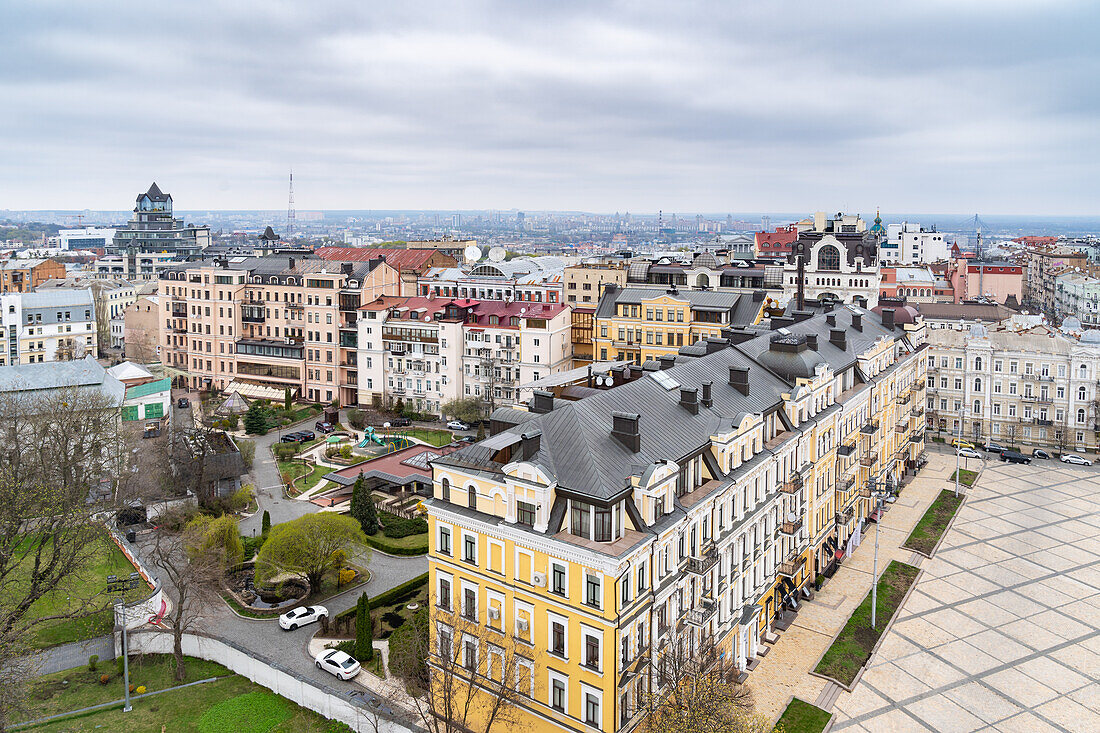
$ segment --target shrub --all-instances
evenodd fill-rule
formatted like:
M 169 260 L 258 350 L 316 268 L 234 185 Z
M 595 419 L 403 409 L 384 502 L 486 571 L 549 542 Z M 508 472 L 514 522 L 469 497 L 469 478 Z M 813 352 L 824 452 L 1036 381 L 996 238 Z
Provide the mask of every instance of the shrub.
M 107 674 L 103 674 L 99 677 L 99 681 L 101 685 L 107 685 L 110 680 L 110 676 Z
M 251 471 L 253 467 L 256 445 L 254 441 L 241 438 L 236 438 L 235 442 L 238 448 L 243 462 L 247 470 Z
M 345 585 L 351 582 L 355 579 L 356 571 L 350 568 L 341 568 L 338 573 L 338 584 L 341 586 Z
M 264 510 L 262 517 L 261 530 L 262 536 L 266 537 L 271 527 L 271 520 L 270 515 L 268 510 Z
M 116 662 L 117 674 L 121 677 L 124 673 L 124 663 L 125 665 L 124 658 L 120 656 L 116 658 Z
M 350 639 L 326 645 L 326 648 L 330 648 L 345 652 L 347 654 L 355 659 L 356 643 L 354 639 Z
M 140 695 L 145 693 L 147 688 L 143 685 L 138 685 L 135 690 L 136 694 Z
M 240 419 L 239 415 L 235 414 L 231 414 L 227 419 L 229 425 L 229 429 L 235 431 L 239 428 Z
M 427 533 L 428 529 L 426 519 L 406 519 L 387 512 L 379 512 L 384 536 L 393 539 L 397 539 L 418 534 Z
M 360 410 L 354 408 L 348 411 L 347 416 L 348 421 L 351 426 L 356 429 L 361 430 L 365 427 L 366 421 L 366 414 Z
M 274 445 L 273 449 L 277 459 L 282 460 L 287 460 L 293 458 L 299 451 L 299 447 L 297 444 L 289 443 L 281 443 Z
M 350 459 L 352 455 L 352 450 L 350 446 L 346 445 L 339 448 L 338 453 L 341 458 L 346 459 Z
M 414 615 L 411 623 L 403 624 L 392 633 L 389 643 L 391 671 L 400 676 L 408 683 L 422 685 L 427 671 L 424 651 L 428 649 L 427 637 L 428 631 L 428 617 L 426 608 L 421 608 Z
M 140 506 L 129 506 L 120 510 L 117 515 L 116 519 L 118 527 L 125 527 L 130 525 L 143 523 L 147 521 L 147 513 L 145 508 Z
M 246 509 L 250 506 L 255 495 L 255 487 L 250 484 L 245 484 L 230 496 L 228 501 L 229 507 L 233 512 L 240 512 Z
M 402 616 L 397 613 L 391 611 L 383 614 L 382 618 L 391 628 L 396 629 L 404 624 L 405 620 Z
M 88 667 L 89 671 L 94 672 L 96 671 L 99 659 L 99 655 L 91 655 L 88 660 Z
M 363 593 L 359 597 L 356 608 L 356 636 L 355 643 L 356 651 L 354 655 L 360 662 L 369 661 L 373 658 L 373 648 L 372 644 L 373 636 L 372 622 L 370 612 L 370 602 L 367 594 Z

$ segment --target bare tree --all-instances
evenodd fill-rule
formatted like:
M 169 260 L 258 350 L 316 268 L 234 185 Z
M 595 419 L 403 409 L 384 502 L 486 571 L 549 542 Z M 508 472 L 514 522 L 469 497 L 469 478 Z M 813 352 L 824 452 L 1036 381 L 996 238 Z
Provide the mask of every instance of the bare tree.
M 98 355 L 102 355 L 106 349 L 111 346 L 110 317 L 108 305 L 107 283 L 97 281 L 90 284 L 93 300 L 93 312 L 95 317 Z
M 164 592 L 170 602 L 171 610 L 165 617 L 170 626 L 173 637 L 173 653 L 175 661 L 175 680 L 182 681 L 185 676 L 185 659 L 182 647 L 182 636 L 198 626 L 204 613 L 218 603 L 220 586 L 226 570 L 226 558 L 218 545 L 203 548 L 207 543 L 199 530 L 188 528 L 178 534 L 162 529 L 157 530 L 153 543 L 145 549 L 147 560 L 157 571 Z
M 734 682 L 736 669 L 727 667 L 718 656 L 712 637 L 706 634 L 698 642 L 691 636 L 673 631 L 670 640 L 659 653 L 655 674 L 649 680 L 651 686 L 641 692 L 643 720 L 640 728 L 647 733 L 765 733 L 773 728 L 767 720 L 754 712 L 751 692 L 747 686 Z
M 512 730 L 519 722 L 519 703 L 535 694 L 533 671 L 537 660 L 506 631 L 481 624 L 465 615 L 438 611 L 431 622 L 440 631 L 431 634 L 426 612 L 410 631 L 400 637 L 396 655 L 391 636 L 390 671 L 407 681 L 420 720 L 430 733 L 487 733 L 494 729 Z

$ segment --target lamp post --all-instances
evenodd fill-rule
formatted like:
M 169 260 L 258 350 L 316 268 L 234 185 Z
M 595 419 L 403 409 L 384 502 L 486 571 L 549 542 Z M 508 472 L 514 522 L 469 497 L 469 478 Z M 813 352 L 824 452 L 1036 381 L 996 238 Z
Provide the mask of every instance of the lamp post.
M 125 593 L 139 586 L 141 582 L 140 576 L 136 571 L 125 578 L 119 578 L 113 574 L 106 577 L 108 594 L 116 595 L 115 602 L 120 611 L 122 630 L 122 651 L 124 663 L 124 712 L 132 711 L 129 690 L 127 631 L 125 613 Z
M 872 490 L 872 494 L 876 501 L 876 506 L 875 511 L 877 514 L 876 526 L 872 581 L 872 598 L 871 621 L 872 629 L 875 629 L 876 625 L 877 595 L 877 584 L 878 580 L 877 569 L 877 561 L 879 542 L 879 537 L 881 526 L 881 503 L 883 494 L 877 490 L 878 482 L 870 478 L 868 482 Z
M 962 428 L 964 417 L 964 408 L 960 406 L 959 411 L 957 437 L 955 448 L 956 449 L 955 494 L 956 499 L 959 494 L 959 483 L 960 459 Z

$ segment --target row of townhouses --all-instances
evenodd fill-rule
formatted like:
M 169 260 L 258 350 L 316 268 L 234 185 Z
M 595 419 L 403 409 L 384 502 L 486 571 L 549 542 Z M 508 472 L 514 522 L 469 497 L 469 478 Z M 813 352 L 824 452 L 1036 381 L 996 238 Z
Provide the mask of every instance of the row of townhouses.
M 0 323 L 2 327 L 3 343 L 0 349 L 0 366 L 75 360 L 98 352 L 98 340 L 93 292 L 89 289 L 57 289 L 38 292 L 0 294 Z
M 436 655 L 455 653 L 475 686 L 498 674 L 502 648 L 514 646 L 523 684 L 519 725 L 528 730 L 630 731 L 639 724 L 647 696 L 671 684 L 661 657 L 674 648 L 749 675 L 762 638 L 784 606 L 796 605 L 818 573 L 831 573 L 858 538 L 858 529 L 873 511 L 872 492 L 894 488 L 922 463 L 924 419 L 925 331 L 913 308 L 867 310 L 848 306 L 772 320 L 772 328 L 731 328 L 658 359 L 621 367 L 623 383 L 571 402 L 539 389 L 526 409 L 502 408 L 493 413 L 491 437 L 433 461 L 433 497 L 429 499 L 431 636 Z

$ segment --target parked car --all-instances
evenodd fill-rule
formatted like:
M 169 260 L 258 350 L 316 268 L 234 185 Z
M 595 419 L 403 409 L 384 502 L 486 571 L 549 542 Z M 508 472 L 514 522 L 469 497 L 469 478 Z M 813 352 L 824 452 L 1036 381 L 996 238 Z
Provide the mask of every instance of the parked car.
M 450 430 L 457 431 L 466 431 L 470 430 L 470 426 L 464 422 L 457 420 L 451 420 L 445 426 Z
M 988 442 L 984 447 L 985 452 L 1002 453 L 1007 449 L 1005 447 L 993 442 Z
M 180 397 L 177 401 L 177 407 L 181 409 L 188 408 L 190 405 L 190 400 L 186 397 Z
M 454 442 L 460 444 L 472 444 L 476 442 L 476 437 L 467 435 L 468 436 L 462 436 L 456 439 Z
M 412 421 L 410 418 L 402 417 L 392 418 L 389 422 L 391 427 L 407 427 L 412 425 Z
M 334 649 L 327 649 L 321 651 L 315 658 L 315 662 L 318 669 L 322 669 L 342 680 L 350 680 L 358 674 L 361 668 L 360 663 L 345 652 Z
M 963 447 L 958 449 L 957 453 L 959 457 L 967 458 L 980 459 L 981 455 L 972 447 Z
M 335 430 L 335 426 L 333 424 L 326 421 L 317 421 L 315 424 L 315 429 L 319 432 L 323 434 L 331 433 Z
M 316 622 L 320 620 L 320 618 L 328 616 L 328 610 L 323 606 L 301 606 L 286 612 L 279 617 L 279 623 L 282 628 L 286 630 L 293 630 L 301 626 Z
M 1045 451 L 1041 449 L 1035 449 L 1032 454 L 1033 458 L 1044 459 L 1050 459 L 1050 454 Z
M 302 442 L 303 438 L 299 433 L 295 432 L 296 433 L 290 433 L 282 436 L 281 441 L 283 443 L 298 443 Z
M 1001 460 L 1005 462 L 1010 462 L 1024 464 L 1028 464 L 1032 461 L 1031 457 L 1015 451 L 1004 450 L 1001 454 Z
M 314 440 L 316 438 L 316 434 L 312 431 L 306 430 L 299 430 L 301 431 L 296 431 L 296 435 L 300 436 L 301 442 L 306 442 Z
M 1065 453 L 1060 456 L 1060 461 L 1067 463 L 1077 465 L 1091 466 L 1092 462 L 1091 461 L 1073 453 Z
M 957 449 L 975 449 L 975 447 L 972 443 L 955 439 L 951 441 L 951 445 Z

